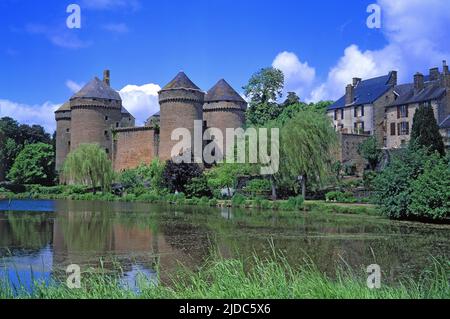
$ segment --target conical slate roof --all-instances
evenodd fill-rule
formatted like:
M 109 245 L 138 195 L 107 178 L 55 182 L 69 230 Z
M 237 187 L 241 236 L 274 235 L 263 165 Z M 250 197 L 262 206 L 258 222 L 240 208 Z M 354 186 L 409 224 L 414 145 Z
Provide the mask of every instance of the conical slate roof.
M 205 102 L 215 102 L 226 101 L 246 103 L 246 101 L 222 78 L 215 86 L 208 91 L 205 97 Z
M 199 90 L 201 89 L 195 85 L 187 76 L 184 72 L 179 72 L 175 78 L 165 86 L 162 90 L 184 89 Z
M 71 109 L 70 105 L 70 101 L 68 101 L 64 103 L 61 107 L 56 110 L 56 112 L 61 112 L 70 111 Z
M 121 98 L 118 92 L 117 92 L 104 82 L 99 79 L 96 77 L 87 84 L 77 93 L 73 95 L 71 99 L 80 98 L 96 98 L 101 99 L 116 100 L 121 101 Z

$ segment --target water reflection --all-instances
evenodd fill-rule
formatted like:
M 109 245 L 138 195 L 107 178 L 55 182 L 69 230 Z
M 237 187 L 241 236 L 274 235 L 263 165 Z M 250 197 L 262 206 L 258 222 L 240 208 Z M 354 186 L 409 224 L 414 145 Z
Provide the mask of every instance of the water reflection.
M 121 271 L 123 285 L 135 290 L 140 277 L 145 277 L 157 285 L 159 281 L 168 282 L 170 276 L 181 264 L 194 269 L 218 252 L 225 257 L 247 256 L 249 261 L 254 253 L 262 257 L 273 256 L 272 246 L 283 253 L 292 265 L 304 263 L 306 256 L 316 263 L 321 270 L 334 274 L 337 264 L 345 264 L 357 270 L 375 262 L 379 264 L 389 280 L 414 273 L 430 265 L 430 256 L 447 258 L 450 245 L 449 226 L 424 226 L 419 224 L 395 222 L 364 216 L 340 216 L 323 214 L 273 215 L 244 210 L 189 207 L 185 208 L 146 204 L 58 201 L 16 201 L 6 204 L 0 201 L 0 277 L 7 275 L 15 285 L 23 284 L 28 286 L 35 279 L 47 281 L 58 274 L 64 273 L 69 264 L 79 264 L 83 270 Z M 1 211 L 2 207 L 20 207 L 21 211 Z M 53 212 L 37 212 L 38 208 L 53 207 Z

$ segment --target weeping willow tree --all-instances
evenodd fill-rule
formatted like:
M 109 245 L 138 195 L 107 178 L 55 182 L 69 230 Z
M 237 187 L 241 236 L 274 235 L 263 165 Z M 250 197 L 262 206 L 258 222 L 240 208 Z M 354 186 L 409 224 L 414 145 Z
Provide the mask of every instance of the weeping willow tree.
M 337 143 L 337 135 L 329 118 L 325 115 L 309 110 L 301 110 L 293 118 L 287 121 L 281 130 L 281 142 L 280 175 L 284 178 L 298 178 L 301 185 L 303 198 L 306 196 L 306 186 L 308 180 L 323 181 L 330 171 L 332 160 L 332 153 Z
M 104 150 L 95 144 L 82 144 L 74 151 L 69 154 L 64 163 L 62 171 L 63 180 L 67 182 L 90 186 L 94 189 L 94 194 L 97 187 L 101 187 L 103 191 L 109 191 L 114 177 L 112 166 L 112 164 Z

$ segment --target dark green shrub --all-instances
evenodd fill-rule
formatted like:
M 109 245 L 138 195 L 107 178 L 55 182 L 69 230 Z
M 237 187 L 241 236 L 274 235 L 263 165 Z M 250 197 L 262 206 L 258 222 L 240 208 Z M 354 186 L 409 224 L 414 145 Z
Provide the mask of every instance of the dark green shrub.
M 235 207 L 239 207 L 245 205 L 246 201 L 247 201 L 247 197 L 244 197 L 246 196 L 239 194 L 237 194 L 233 196 L 232 201 L 232 206 Z
M 214 198 L 214 199 L 209 200 L 209 206 L 213 207 L 217 207 L 218 205 L 218 200 Z
M 213 195 L 210 188 L 209 189 L 207 178 L 203 175 L 198 177 L 192 178 L 186 186 L 185 188 L 187 196 L 190 197 L 203 197 L 205 196 L 209 198 Z

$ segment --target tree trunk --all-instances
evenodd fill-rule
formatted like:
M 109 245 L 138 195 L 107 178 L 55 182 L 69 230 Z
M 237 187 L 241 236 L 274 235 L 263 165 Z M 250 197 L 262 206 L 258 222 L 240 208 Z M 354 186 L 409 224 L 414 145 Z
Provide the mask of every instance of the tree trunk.
M 304 175 L 302 175 L 302 195 L 305 200 L 306 198 L 306 188 L 307 178 L 306 174 Z
M 277 200 L 277 194 L 275 181 L 273 176 L 271 176 L 270 179 L 271 183 L 272 195 L 272 200 Z

